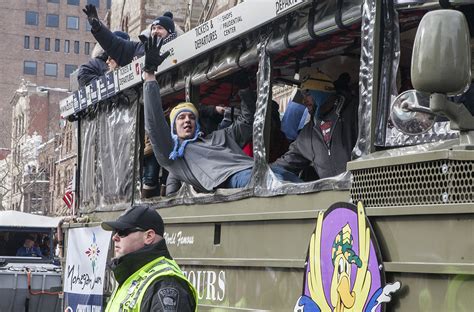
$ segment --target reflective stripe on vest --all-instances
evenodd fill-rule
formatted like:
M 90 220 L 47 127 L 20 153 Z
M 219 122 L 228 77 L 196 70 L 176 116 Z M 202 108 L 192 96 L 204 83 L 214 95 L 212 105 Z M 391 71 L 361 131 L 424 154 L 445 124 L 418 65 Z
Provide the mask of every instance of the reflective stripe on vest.
M 175 261 L 164 257 L 160 257 L 148 263 L 134 273 L 117 289 L 113 293 L 107 305 L 105 312 L 136 312 L 140 311 L 141 303 L 148 287 L 159 278 L 166 276 L 174 276 L 186 282 L 191 290 L 195 300 L 196 307 L 195 311 L 197 311 L 197 294 L 195 289 L 191 283 L 186 278 Z

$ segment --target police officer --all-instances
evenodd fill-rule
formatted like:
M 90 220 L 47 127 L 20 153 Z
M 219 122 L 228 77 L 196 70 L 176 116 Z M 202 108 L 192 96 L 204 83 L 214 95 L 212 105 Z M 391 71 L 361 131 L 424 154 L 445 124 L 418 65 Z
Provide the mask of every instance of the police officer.
M 102 223 L 102 228 L 108 231 L 113 231 L 112 239 L 114 243 L 115 257 L 112 261 L 111 267 L 118 285 L 107 305 L 106 312 L 131 311 L 197 311 L 197 294 L 193 286 L 185 277 L 177 264 L 170 255 L 163 237 L 164 231 L 164 224 L 160 215 L 153 209 L 146 206 L 138 205 L 132 207 L 128 210 L 115 221 Z

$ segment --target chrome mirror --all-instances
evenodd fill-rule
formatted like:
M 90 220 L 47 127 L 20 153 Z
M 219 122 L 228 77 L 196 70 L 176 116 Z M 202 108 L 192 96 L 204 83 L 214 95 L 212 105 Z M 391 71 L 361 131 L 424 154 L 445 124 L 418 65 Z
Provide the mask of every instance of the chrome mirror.
M 400 131 L 408 135 L 417 135 L 422 134 L 430 130 L 433 126 L 437 115 L 432 112 L 429 107 L 430 103 L 429 95 L 415 90 L 408 90 L 396 97 L 392 104 L 390 117 L 395 127 Z

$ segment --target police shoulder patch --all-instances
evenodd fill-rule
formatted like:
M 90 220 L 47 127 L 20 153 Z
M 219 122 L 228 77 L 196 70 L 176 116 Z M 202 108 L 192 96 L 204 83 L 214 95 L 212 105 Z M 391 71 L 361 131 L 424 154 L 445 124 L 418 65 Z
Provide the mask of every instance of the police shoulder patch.
M 158 292 L 159 297 L 163 307 L 164 311 L 170 312 L 173 311 L 177 311 L 178 307 L 179 298 L 179 294 L 178 290 L 172 287 L 168 287 L 164 288 L 161 288 Z

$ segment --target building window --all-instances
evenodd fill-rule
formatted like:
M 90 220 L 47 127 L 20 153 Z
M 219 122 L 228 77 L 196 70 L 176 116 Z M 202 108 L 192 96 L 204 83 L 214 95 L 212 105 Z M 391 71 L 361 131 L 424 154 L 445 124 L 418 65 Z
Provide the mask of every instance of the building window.
M 24 61 L 24 68 L 23 73 L 25 74 L 32 75 L 36 75 L 37 73 L 37 62 L 35 61 Z
M 77 69 L 77 65 L 66 64 L 65 67 L 65 78 L 69 78 L 72 73 Z
M 46 26 L 49 27 L 59 27 L 59 15 L 55 14 L 47 14 L 46 17 Z
M 66 25 L 67 29 L 79 29 L 79 17 L 75 16 L 67 16 L 66 22 L 67 21 Z
M 56 77 L 57 75 L 57 69 L 58 65 L 55 63 L 45 63 L 44 70 L 44 75 L 47 76 L 51 76 Z
M 88 21 L 87 19 L 85 20 L 86 24 L 85 28 L 87 32 L 91 31 L 91 26 Z
M 35 50 L 39 50 L 40 46 L 40 38 L 38 37 L 34 37 L 34 48 Z
M 100 6 L 100 0 L 87 0 L 87 4 L 92 4 L 97 8 L 101 7 Z
M 78 41 L 74 41 L 74 52 L 75 54 L 79 54 L 80 50 L 80 42 Z
M 47 0 L 47 2 L 52 3 L 59 3 L 59 0 Z
M 78 0 L 67 0 L 67 4 L 71 5 L 75 5 L 78 6 L 80 1 Z
M 70 51 L 70 42 L 69 40 L 65 40 L 64 45 L 64 51 L 65 53 L 69 53 Z
M 45 38 L 45 51 L 50 51 L 50 38 Z
M 38 24 L 39 17 L 38 16 L 38 12 L 32 11 L 26 11 L 25 20 L 25 24 L 28 25 L 33 25 L 37 26 Z
M 90 44 L 89 42 L 85 42 L 84 45 L 84 51 L 85 55 L 90 55 Z
M 111 9 L 111 0 L 107 0 L 106 3 L 106 7 L 107 9 Z
M 29 49 L 30 47 L 30 36 L 24 36 L 24 47 L 25 49 Z
M 60 39 L 55 39 L 55 52 L 59 52 L 60 50 Z

